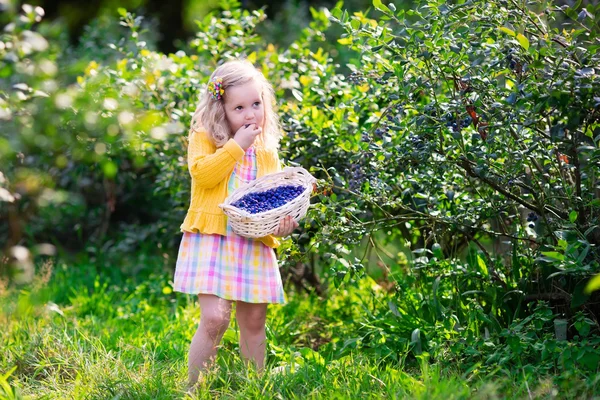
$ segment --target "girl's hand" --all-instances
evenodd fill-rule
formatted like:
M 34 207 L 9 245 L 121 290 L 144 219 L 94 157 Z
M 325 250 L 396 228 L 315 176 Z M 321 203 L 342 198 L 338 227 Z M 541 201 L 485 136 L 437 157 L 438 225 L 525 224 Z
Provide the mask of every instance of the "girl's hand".
M 289 235 L 299 226 L 298 222 L 295 221 L 292 216 L 287 216 L 283 219 L 282 219 L 278 227 L 274 233 L 272 234 L 275 236 L 280 237 L 284 237 Z
M 262 128 L 257 126 L 256 124 L 247 124 L 241 126 L 235 134 L 233 138 L 244 150 L 247 150 L 253 143 L 256 137 L 262 132 Z

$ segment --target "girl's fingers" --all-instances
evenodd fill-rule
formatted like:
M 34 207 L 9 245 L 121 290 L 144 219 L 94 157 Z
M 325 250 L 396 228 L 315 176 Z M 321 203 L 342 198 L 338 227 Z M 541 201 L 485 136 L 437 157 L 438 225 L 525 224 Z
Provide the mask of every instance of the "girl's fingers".
M 282 221 L 281 226 L 282 224 L 282 234 L 287 235 L 287 233 L 289 230 L 289 217 L 287 217 Z
M 290 235 L 299 225 L 291 216 L 286 216 L 280 223 L 275 232 L 274 233 L 275 236 L 279 236 L 282 237 Z
M 294 217 L 289 216 L 287 222 L 286 230 L 287 234 L 285 235 L 289 235 L 300 225 L 292 218 Z

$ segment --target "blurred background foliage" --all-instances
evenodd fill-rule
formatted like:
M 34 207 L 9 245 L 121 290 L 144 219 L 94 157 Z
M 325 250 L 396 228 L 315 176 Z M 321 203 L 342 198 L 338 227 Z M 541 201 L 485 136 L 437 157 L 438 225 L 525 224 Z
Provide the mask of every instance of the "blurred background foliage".
M 196 21 L 200 20 L 210 13 L 231 6 L 221 0 L 176 0 L 169 2 L 154 0 L 90 0 L 84 8 L 78 0 L 40 0 L 27 3 L 35 6 L 39 6 L 45 10 L 46 20 L 60 20 L 66 28 L 71 42 L 76 43 L 86 28 L 95 20 L 107 17 L 115 17 L 116 9 L 120 7 L 154 21 L 156 38 L 153 44 L 163 53 L 175 52 L 184 43 L 194 36 L 197 29 Z M 304 0 L 264 1 L 240 0 L 240 8 L 251 10 L 264 9 L 269 18 L 259 29 L 267 42 L 287 45 L 294 41 L 311 19 L 309 8 L 334 7 L 336 2 L 331 0 L 309 1 Z M 345 8 L 351 11 L 365 10 L 373 5 L 367 0 L 351 0 L 345 2 Z M 4 0 L 4 9 L 10 12 L 16 12 L 21 2 Z M 411 1 L 397 3 L 409 6 Z
M 220 61 L 244 56 L 260 67 L 276 89 L 285 134 L 280 153 L 287 164 L 302 165 L 319 178 L 319 192 L 300 230 L 279 251 L 284 278 L 302 291 L 330 297 L 334 286 L 357 286 L 377 299 L 361 316 L 339 316 L 357 323 L 348 327 L 349 341 L 332 345 L 339 354 L 358 348 L 395 360 L 429 351 L 437 360 L 466 361 L 466 368 L 494 369 L 497 363 L 520 371 L 523 353 L 537 374 L 576 364 L 587 371 L 596 371 L 600 355 L 596 347 L 600 301 L 593 276 L 600 271 L 600 165 L 599 6 L 581 1 L 568 5 L 513 0 L 403 3 L 336 3 L 322 9 L 304 2 L 283 2 L 270 19 L 259 5 L 228 0 L 219 2 L 170 2 L 167 7 L 179 9 L 178 22 L 165 22 L 168 14 L 151 2 L 100 3 L 92 16 L 52 19 L 45 8 L 68 17 L 75 7 L 3 4 L 5 23 L 0 40 L 0 235 L 3 245 L 2 274 L 15 285 L 28 285 L 42 259 L 75 254 L 94 265 L 99 276 L 140 273 L 145 268 L 122 260 L 139 252 L 156 254 L 172 269 L 189 197 L 189 178 L 186 163 L 186 129 L 209 74 Z M 564 345 L 553 339 L 555 322 L 567 320 L 569 338 L 578 345 L 576 359 L 564 360 Z M 164 25 L 177 28 L 167 35 Z

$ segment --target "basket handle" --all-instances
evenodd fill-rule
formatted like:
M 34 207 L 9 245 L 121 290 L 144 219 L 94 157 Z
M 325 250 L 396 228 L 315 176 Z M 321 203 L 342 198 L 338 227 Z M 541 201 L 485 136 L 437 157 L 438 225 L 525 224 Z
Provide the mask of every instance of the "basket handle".
M 299 173 L 303 176 L 308 178 L 312 183 L 316 183 L 316 178 L 306 170 L 304 168 L 300 167 L 288 167 L 283 167 L 285 168 L 281 171 L 287 175 L 285 176 L 289 177 L 294 173 L 298 172 Z
M 291 167 L 287 166 L 289 167 L 283 167 L 285 168 L 281 171 L 287 174 L 285 175 L 288 177 L 289 177 L 294 173 L 298 171 L 304 169 L 300 167 Z

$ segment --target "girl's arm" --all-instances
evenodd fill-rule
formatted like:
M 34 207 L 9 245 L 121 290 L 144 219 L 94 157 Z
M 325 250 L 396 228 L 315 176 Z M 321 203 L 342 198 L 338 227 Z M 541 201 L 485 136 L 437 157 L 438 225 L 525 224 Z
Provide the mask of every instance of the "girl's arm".
M 232 138 L 222 147 L 215 150 L 215 146 L 210 141 L 206 132 L 200 131 L 194 131 L 190 136 L 188 150 L 188 168 L 191 176 L 199 187 L 208 188 L 212 188 L 228 177 L 232 172 L 236 162 L 242 159 L 245 152 Z

